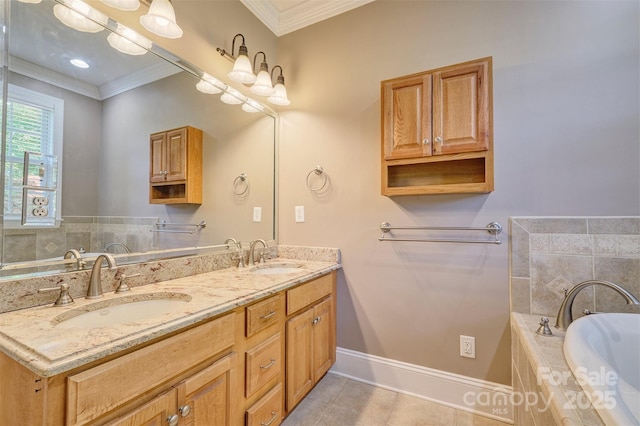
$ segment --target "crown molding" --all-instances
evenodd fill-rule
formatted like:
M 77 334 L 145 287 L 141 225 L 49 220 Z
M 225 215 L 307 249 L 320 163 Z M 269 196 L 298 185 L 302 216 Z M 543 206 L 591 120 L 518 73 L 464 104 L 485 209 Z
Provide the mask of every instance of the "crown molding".
M 108 98 L 124 92 L 164 78 L 182 71 L 170 63 L 163 61 L 139 71 L 134 72 L 98 87 L 90 84 L 81 82 L 75 79 L 16 57 L 11 55 L 9 62 L 9 70 L 14 72 L 81 95 L 102 101 Z
M 281 36 L 353 9 L 374 1 L 375 0 L 355 0 L 321 1 L 305 0 L 292 7 L 280 12 L 270 1 L 260 0 L 240 0 L 244 5 L 257 17 L 277 36 Z

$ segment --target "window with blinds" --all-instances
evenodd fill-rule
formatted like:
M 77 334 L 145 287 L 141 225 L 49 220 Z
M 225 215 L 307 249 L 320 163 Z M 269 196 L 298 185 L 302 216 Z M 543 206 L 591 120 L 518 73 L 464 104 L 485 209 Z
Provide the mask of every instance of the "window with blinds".
M 6 130 L 4 208 L 5 220 L 19 220 L 22 212 L 23 191 L 25 164 L 25 152 L 33 153 L 32 157 L 56 156 L 61 160 L 62 148 L 62 128 L 63 100 L 13 85 L 9 85 L 6 113 L 7 124 Z M 54 179 L 57 183 L 56 191 L 51 193 L 48 207 L 58 220 L 59 219 L 61 182 L 57 177 L 59 166 Z M 32 182 L 32 173 L 28 171 L 27 185 L 39 186 L 41 182 Z M 37 168 L 40 164 L 29 164 L 28 169 Z

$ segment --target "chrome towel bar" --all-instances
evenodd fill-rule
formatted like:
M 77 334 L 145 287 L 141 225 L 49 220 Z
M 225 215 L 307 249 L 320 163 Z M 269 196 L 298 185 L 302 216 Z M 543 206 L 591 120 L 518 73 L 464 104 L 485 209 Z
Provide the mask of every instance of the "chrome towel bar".
M 380 227 L 383 234 L 378 240 L 380 241 L 413 242 L 438 242 L 494 244 L 502 244 L 497 235 L 502 232 L 502 226 L 496 222 L 489 223 L 486 227 L 437 227 L 415 226 L 393 226 L 387 222 L 383 222 Z M 423 239 L 419 238 L 386 238 L 385 236 L 391 232 L 391 230 L 410 230 L 433 231 L 485 231 L 492 235 L 495 239 L 491 240 L 459 239 L 447 238 L 427 238 Z
M 154 224 L 156 227 L 148 230 L 151 232 L 180 233 L 193 234 L 202 229 L 206 227 L 206 222 L 202 221 L 197 224 L 173 223 L 166 222 L 164 219 Z M 190 227 L 196 227 L 196 229 L 190 231 L 184 230 L 175 230 L 163 229 L 167 226 Z

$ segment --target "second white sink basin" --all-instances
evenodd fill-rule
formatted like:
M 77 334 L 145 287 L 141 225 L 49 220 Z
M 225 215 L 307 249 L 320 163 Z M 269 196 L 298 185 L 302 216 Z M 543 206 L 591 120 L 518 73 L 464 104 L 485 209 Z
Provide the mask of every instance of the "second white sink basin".
M 302 265 L 277 263 L 271 264 L 263 264 L 251 269 L 251 273 L 263 275 L 288 274 L 298 272 L 300 272 Z
M 191 300 L 191 296 L 181 293 L 159 293 L 155 294 L 126 296 L 122 298 L 100 301 L 62 313 L 51 320 L 54 326 L 60 328 L 69 328 L 73 327 L 84 328 L 94 328 L 111 326 L 142 321 L 174 311 L 178 311 L 186 308 Z

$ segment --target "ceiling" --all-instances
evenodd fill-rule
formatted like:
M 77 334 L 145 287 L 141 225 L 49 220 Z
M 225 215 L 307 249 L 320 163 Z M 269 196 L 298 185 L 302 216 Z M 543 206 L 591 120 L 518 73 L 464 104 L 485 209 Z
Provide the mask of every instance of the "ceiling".
M 371 2 L 375 0 L 239 0 L 256 16 L 277 36 L 281 36 L 294 31 L 348 11 Z

